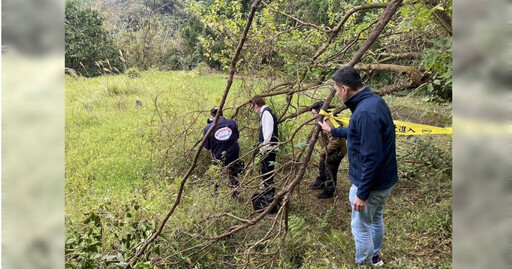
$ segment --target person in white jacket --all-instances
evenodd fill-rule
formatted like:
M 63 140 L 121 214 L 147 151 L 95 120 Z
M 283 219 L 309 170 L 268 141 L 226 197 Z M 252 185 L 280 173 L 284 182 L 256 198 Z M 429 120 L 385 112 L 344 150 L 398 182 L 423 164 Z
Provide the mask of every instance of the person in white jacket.
M 263 180 L 259 188 L 268 192 L 275 192 L 274 183 L 273 179 L 274 175 L 273 171 L 275 166 L 276 154 L 275 149 L 277 148 L 278 140 L 278 125 L 277 118 L 269 107 L 265 103 L 263 97 L 256 95 L 251 100 L 251 104 L 254 111 L 260 114 L 259 140 L 260 146 L 260 150 L 263 155 L 261 162 L 261 172 Z

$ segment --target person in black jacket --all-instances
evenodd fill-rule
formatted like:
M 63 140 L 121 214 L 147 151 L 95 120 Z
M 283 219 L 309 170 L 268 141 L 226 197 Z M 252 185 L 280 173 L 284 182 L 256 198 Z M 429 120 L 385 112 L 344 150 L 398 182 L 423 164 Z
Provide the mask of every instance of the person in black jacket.
M 330 132 L 332 136 L 348 138 L 349 177 L 352 183 L 349 195 L 349 199 L 352 205 L 351 225 L 356 248 L 355 263 L 360 265 L 372 264 L 376 266 L 384 265 L 378 254 L 382 245 L 384 233 L 383 211 L 385 201 L 398 179 L 395 140 L 395 128 L 389 107 L 381 97 L 377 95 L 368 87 L 364 87 L 359 74 L 353 67 L 345 66 L 335 72 L 332 77 L 337 95 L 352 112 L 348 127 L 332 128 L 324 122 L 318 122 L 324 131 Z
M 240 148 L 238 143 L 239 131 L 236 122 L 233 120 L 224 118 L 222 112 L 217 109 L 219 108 L 213 108 L 211 111 L 211 116 L 204 130 L 204 135 L 206 134 L 213 124 L 213 119 L 219 112 L 219 119 L 216 127 L 209 137 L 204 146 L 207 150 L 211 150 L 213 158 L 212 164 L 224 167 L 228 167 L 229 171 L 229 176 L 230 186 L 233 190 L 233 196 L 236 197 L 240 194 L 237 188 L 239 186 L 238 175 L 240 169 L 238 163 Z

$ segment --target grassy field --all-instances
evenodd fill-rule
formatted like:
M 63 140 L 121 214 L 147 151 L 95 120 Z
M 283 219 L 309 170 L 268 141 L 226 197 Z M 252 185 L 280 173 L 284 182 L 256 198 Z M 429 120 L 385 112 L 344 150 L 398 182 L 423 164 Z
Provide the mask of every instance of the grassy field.
M 201 137 L 208 111 L 219 102 L 227 80 L 225 74 L 202 74 L 198 72 L 170 72 L 148 71 L 133 79 L 125 75 L 88 78 L 66 77 L 66 263 L 68 268 L 103 268 L 120 266 L 152 232 L 173 203 L 179 181 L 191 163 L 194 150 L 187 151 Z M 451 136 L 420 137 L 399 137 L 397 143 L 400 179 L 388 201 L 385 213 L 386 234 L 382 255 L 388 268 L 451 268 Z M 316 153 L 300 186 L 295 193 L 290 207 L 289 236 L 278 261 L 279 266 L 285 268 L 352 268 L 354 249 L 350 228 L 350 209 L 347 197 L 349 187 L 347 159 L 343 160 L 338 179 L 337 198 L 323 201 L 315 199 L 316 193 L 306 187 L 316 176 Z M 137 268 L 189 268 L 232 268 L 241 262 L 234 254 L 243 251 L 245 241 L 261 238 L 266 231 L 261 228 L 271 226 L 271 219 L 264 219 L 262 226 L 217 243 L 204 252 L 185 257 L 175 252 L 198 243 L 197 239 L 186 238 L 180 232 L 201 229 L 202 221 L 214 212 L 230 211 L 245 217 L 252 212 L 247 203 L 249 193 L 243 194 L 241 202 L 227 201 L 225 196 L 212 197 L 203 174 L 209 164 L 208 153 L 203 153 L 199 166 L 188 184 L 183 202 L 167 225 L 164 233 Z M 386 100 L 392 109 L 395 119 L 442 126 L 451 126 L 451 107 L 424 102 L 420 97 L 387 97 Z M 259 91 L 266 86 L 263 82 L 250 83 L 239 79 L 235 81 L 226 105 L 229 109 L 246 101 L 251 91 Z M 239 123 L 241 130 L 241 145 L 245 153 L 256 141 L 257 116 L 247 109 L 240 111 L 246 120 Z M 311 116 L 304 115 L 282 125 L 285 134 L 302 120 Z M 233 222 L 214 223 L 210 233 L 217 233 Z M 277 110 L 282 109 L 285 100 L 277 97 L 270 102 Z M 304 140 L 312 125 L 299 132 L 297 141 Z M 311 102 L 306 99 L 296 100 L 297 105 Z M 234 111 L 227 109 L 226 116 Z

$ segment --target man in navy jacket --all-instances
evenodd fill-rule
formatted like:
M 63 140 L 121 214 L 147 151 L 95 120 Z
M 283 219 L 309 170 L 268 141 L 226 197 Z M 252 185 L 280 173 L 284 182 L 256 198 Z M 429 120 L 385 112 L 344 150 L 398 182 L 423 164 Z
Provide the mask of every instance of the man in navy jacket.
M 212 164 L 226 167 L 224 166 L 229 166 L 229 173 L 230 187 L 233 189 L 239 186 L 238 176 L 239 168 L 235 162 L 239 157 L 240 148 L 238 143 L 239 131 L 236 122 L 233 120 L 224 118 L 222 112 L 216 108 L 211 109 L 211 117 L 208 124 L 204 130 L 204 136 L 212 126 L 213 119 L 218 113 L 220 114 L 217 125 L 213 133 L 209 137 L 204 146 L 207 150 L 211 150 L 214 159 Z M 239 192 L 235 189 L 232 196 L 238 196 Z
M 359 74 L 353 67 L 345 66 L 340 69 L 332 76 L 337 95 L 352 112 L 348 127 L 331 128 L 324 122 L 318 122 L 325 131 L 331 132 L 332 136 L 337 137 L 347 138 L 349 165 L 349 177 L 352 183 L 349 196 L 352 207 L 351 225 L 356 247 L 355 261 L 357 265 L 373 264 L 380 267 L 383 263 L 379 256 L 379 251 L 382 245 L 384 232 L 383 213 L 384 203 L 393 186 L 398 181 L 395 141 L 395 129 L 390 110 L 385 101 L 368 87 L 364 87 Z

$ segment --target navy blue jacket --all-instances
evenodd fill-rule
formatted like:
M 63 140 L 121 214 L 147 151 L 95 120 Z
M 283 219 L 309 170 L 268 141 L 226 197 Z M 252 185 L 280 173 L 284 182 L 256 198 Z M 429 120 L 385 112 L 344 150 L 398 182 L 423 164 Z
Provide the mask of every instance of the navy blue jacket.
M 214 132 L 210 136 L 206 142 L 204 146 L 206 149 L 211 150 L 214 158 L 218 160 L 222 160 L 225 166 L 226 165 L 239 158 L 239 153 L 240 149 L 239 145 L 237 141 L 239 137 L 239 133 L 237 125 L 235 121 L 230 119 L 219 118 L 218 123 Z M 204 128 L 204 136 L 213 124 L 212 122 Z M 223 152 L 225 152 L 225 156 L 223 158 Z
M 335 137 L 342 137 L 347 138 L 349 165 L 349 177 L 352 183 L 358 188 L 357 195 L 361 200 L 367 200 L 372 190 L 380 190 L 388 188 L 394 185 L 398 180 L 395 141 L 395 129 L 390 110 L 384 100 L 373 92 L 369 87 L 365 88 L 347 100 L 345 104 L 352 112 L 348 127 L 332 128 L 330 133 Z

